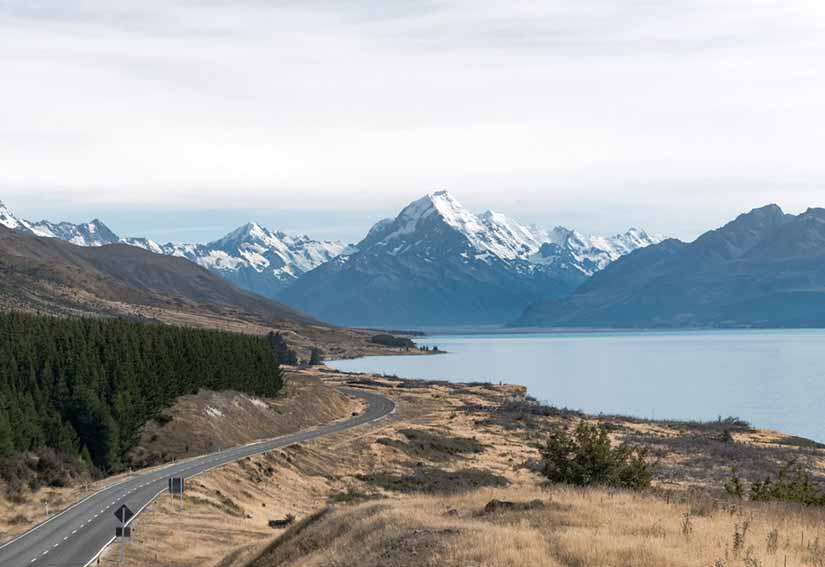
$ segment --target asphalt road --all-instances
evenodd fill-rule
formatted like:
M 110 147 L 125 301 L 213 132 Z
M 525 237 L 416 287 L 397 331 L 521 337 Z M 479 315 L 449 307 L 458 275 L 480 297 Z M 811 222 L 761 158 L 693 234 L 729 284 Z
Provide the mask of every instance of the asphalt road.
M 90 496 L 10 542 L 0 547 L 0 567 L 84 567 L 94 562 L 99 554 L 112 542 L 118 522 L 113 513 L 125 503 L 136 515 L 168 487 L 168 478 L 172 476 L 192 477 L 214 468 L 257 454 L 303 442 L 375 421 L 393 412 L 396 405 L 386 397 L 360 390 L 346 389 L 346 393 L 364 400 L 369 404 L 367 410 L 360 415 L 314 429 L 234 448 L 169 465 L 161 469 L 136 474 L 127 480 L 108 487 Z

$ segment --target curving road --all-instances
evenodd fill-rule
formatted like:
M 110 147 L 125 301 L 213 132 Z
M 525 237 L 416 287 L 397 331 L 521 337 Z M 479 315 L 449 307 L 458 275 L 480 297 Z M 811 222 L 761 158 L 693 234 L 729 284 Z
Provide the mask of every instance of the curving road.
M 360 390 L 345 389 L 346 394 L 366 400 L 368 409 L 358 416 L 309 430 L 222 451 L 167 466 L 161 469 L 137 474 L 127 480 L 108 487 L 90 496 L 8 543 L 0 547 L 0 567 L 85 567 L 91 564 L 113 540 L 116 526 L 120 525 L 113 512 L 124 504 L 137 514 L 166 489 L 169 476 L 192 477 L 217 467 L 257 454 L 318 438 L 381 419 L 395 410 L 395 404 L 386 397 Z

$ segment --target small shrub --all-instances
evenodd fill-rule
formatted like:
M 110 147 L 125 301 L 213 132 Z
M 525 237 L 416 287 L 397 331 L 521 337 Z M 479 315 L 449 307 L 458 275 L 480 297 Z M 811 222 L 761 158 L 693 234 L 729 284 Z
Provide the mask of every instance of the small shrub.
M 154 417 L 154 421 L 161 427 L 162 427 L 173 421 L 173 417 L 165 413 L 159 413 Z
M 78 459 L 66 453 L 49 448 L 41 448 L 31 452 L 22 453 L 0 460 L 0 480 L 4 481 L 7 498 L 14 503 L 21 503 L 25 501 L 28 493 L 36 492 L 45 486 L 57 488 L 68 486 L 84 475 L 85 465 Z
M 813 483 L 809 472 L 793 460 L 782 467 L 776 480 L 766 477 L 763 481 L 754 483 L 751 487 L 751 501 L 781 501 L 796 502 L 808 505 L 825 505 L 825 495 L 819 487 Z
M 768 475 L 764 480 L 755 482 L 751 485 L 749 497 L 753 501 L 775 501 L 794 502 L 809 505 L 825 505 L 825 492 L 813 480 L 809 472 L 792 459 L 781 468 L 776 481 Z M 725 483 L 725 490 L 731 495 L 740 499 L 744 498 L 745 490 L 744 484 L 738 476 L 735 468 L 731 468 L 731 476 Z
M 22 514 L 18 513 L 12 517 L 8 521 L 9 525 L 13 526 L 22 525 L 30 523 L 30 519 L 26 516 Z
M 725 484 L 725 489 L 728 494 L 742 500 L 744 496 L 744 487 L 742 482 L 738 475 L 735 467 L 731 467 L 731 476 Z
M 607 429 L 600 425 L 591 425 L 581 421 L 571 436 L 564 427 L 558 427 L 550 436 L 542 450 L 542 472 L 551 482 L 572 484 L 580 486 L 601 485 L 624 488 L 639 489 L 649 487 L 651 480 L 651 473 L 645 450 L 623 444 L 612 448 Z

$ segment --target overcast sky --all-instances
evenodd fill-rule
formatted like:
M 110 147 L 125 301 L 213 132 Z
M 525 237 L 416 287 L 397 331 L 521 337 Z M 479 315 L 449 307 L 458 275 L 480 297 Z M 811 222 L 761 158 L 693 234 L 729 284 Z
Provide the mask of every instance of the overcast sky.
M 247 219 L 320 236 L 357 240 L 371 223 L 430 190 L 447 188 L 474 211 L 492 208 L 529 223 L 566 225 L 588 232 L 617 232 L 632 224 L 688 239 L 754 206 L 774 201 L 792 213 L 825 204 L 825 7 L 823 0 L 517 0 L 384 0 L 269 1 L 261 0 L 0 0 L 0 199 L 24 217 L 81 220 L 99 215 L 119 232 L 176 240 L 206 240 Z

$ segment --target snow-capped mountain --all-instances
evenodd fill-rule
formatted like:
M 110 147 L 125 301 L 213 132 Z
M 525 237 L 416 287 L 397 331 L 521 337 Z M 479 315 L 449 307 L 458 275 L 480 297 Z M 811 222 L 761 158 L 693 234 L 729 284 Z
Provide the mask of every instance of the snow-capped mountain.
M 590 276 L 624 254 L 659 241 L 643 231 L 635 229 L 613 237 L 586 236 L 562 227 L 546 230 L 533 226 L 524 226 L 500 214 L 490 211 L 477 215 L 469 211 L 447 192 L 439 191 L 412 202 L 394 219 L 380 220 L 354 249 L 308 273 L 283 293 L 282 299 L 330 322 L 353 325 L 427 325 L 501 323 L 513 318 L 531 301 L 566 296 Z
M 98 220 L 83 224 L 40 222 L 35 223 L 20 219 L 0 204 L 0 224 L 21 232 L 65 240 L 84 247 L 120 243 L 139 247 L 157 254 L 183 257 L 212 271 L 241 287 L 268 297 L 282 300 L 322 319 L 344 325 L 397 326 L 505 323 L 517 317 L 526 305 L 542 300 L 566 297 L 592 275 L 627 253 L 659 241 L 638 228 L 612 237 L 588 236 L 563 227 L 548 229 L 523 225 L 497 212 L 472 213 L 448 193 L 440 190 L 408 204 L 397 217 L 377 222 L 359 244 L 347 248 L 342 242 L 318 241 L 305 236 L 293 236 L 250 223 L 208 244 L 162 244 L 147 238 L 120 237 Z
M 346 246 L 342 242 L 314 240 L 306 236 L 292 236 L 279 231 L 273 232 L 255 223 L 249 223 L 237 229 L 220 239 L 207 244 L 161 244 L 145 238 L 126 238 L 122 242 L 154 252 L 186 258 L 222 276 L 241 287 L 268 297 L 273 297 L 306 272 L 328 261 L 345 250 Z
M 95 247 L 119 242 L 119 237 L 114 233 L 98 218 L 88 223 L 74 224 L 66 222 L 54 223 L 44 220 L 37 222 L 33 222 L 18 218 L 0 201 L 0 225 L 25 233 L 43 237 L 57 238 L 80 246 Z
M 705 233 L 691 243 L 670 239 L 618 260 L 592 278 L 562 301 L 540 301 L 528 306 L 513 326 L 632 328 L 782 328 L 825 327 L 825 208 L 811 208 L 797 215 L 785 213 L 773 203 L 745 213 L 719 228 Z
M 475 215 L 462 206 L 451 194 L 445 191 L 439 191 L 428 195 L 412 203 L 404 209 L 396 219 L 383 219 L 373 227 L 358 248 L 368 245 L 391 246 L 403 241 L 404 245 L 394 246 L 389 253 L 395 255 L 403 253 L 415 243 L 402 237 L 417 232 L 416 227 L 430 215 L 436 215 L 445 223 L 463 235 L 469 247 L 466 260 L 471 256 L 478 260 L 488 260 L 493 257 L 506 261 L 525 260 L 536 265 L 549 265 L 567 254 L 576 268 L 588 276 L 606 267 L 609 263 L 634 250 L 659 242 L 659 238 L 649 235 L 643 230 L 631 228 L 627 232 L 610 237 L 584 235 L 576 231 L 561 226 L 548 230 L 533 226 L 524 226 L 501 214 L 489 210 L 479 215 Z
M 47 221 L 31 222 L 17 217 L 0 202 L 0 225 L 25 233 L 43 237 L 56 238 L 81 246 L 99 246 L 118 243 L 139 247 L 154 253 L 183 257 L 217 273 L 241 287 L 272 298 L 302 274 L 329 260 L 346 249 L 341 242 L 317 241 L 305 236 L 291 236 L 279 231 L 273 232 L 253 223 L 241 227 L 219 240 L 206 244 L 161 244 L 148 238 L 120 237 L 98 219 L 82 224 L 75 224 L 66 222 L 54 223 Z

